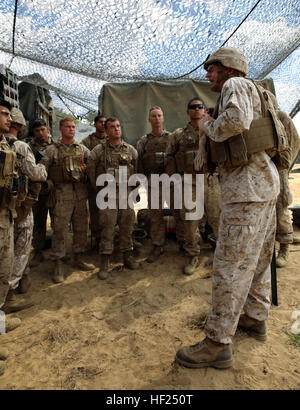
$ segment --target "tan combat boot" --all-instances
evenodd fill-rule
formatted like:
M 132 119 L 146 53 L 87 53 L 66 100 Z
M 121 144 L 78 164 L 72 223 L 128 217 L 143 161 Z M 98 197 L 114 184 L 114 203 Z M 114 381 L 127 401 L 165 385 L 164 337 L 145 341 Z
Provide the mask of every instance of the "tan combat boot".
M 250 336 L 256 339 L 256 340 L 265 341 L 267 337 L 267 334 L 266 325 L 265 321 L 259 321 L 244 314 L 242 314 L 239 319 L 238 325 L 238 329 L 239 328 L 243 330 Z
M 139 264 L 137 263 L 132 255 L 131 251 L 125 251 L 123 255 L 124 262 L 124 266 L 132 270 L 134 270 L 138 268 L 139 266 Z
M 176 355 L 176 361 L 181 365 L 191 368 L 213 367 L 218 368 L 226 368 L 231 367 L 234 361 L 231 346 L 230 344 L 224 344 L 216 342 L 206 337 L 204 340 L 194 345 L 186 347 L 179 349 Z
M 62 283 L 64 280 L 63 266 L 63 262 L 59 259 L 55 261 L 55 266 L 53 275 L 52 279 L 54 283 Z
M 286 266 L 288 261 L 288 250 L 289 244 L 286 244 L 280 243 L 280 247 L 278 255 L 276 259 L 276 266 L 280 268 Z
M 100 269 L 97 275 L 99 279 L 104 280 L 106 280 L 108 277 L 109 259 L 109 255 L 107 254 L 102 254 L 101 257 L 101 264 Z
M 190 275 L 194 274 L 197 268 L 199 267 L 200 263 L 199 257 L 200 256 L 196 255 L 189 258 L 189 261 L 187 265 L 185 265 L 184 270 L 184 274 L 189 275 Z
M 74 265 L 80 269 L 81 270 L 88 271 L 96 269 L 94 268 L 96 267 L 92 264 L 89 264 L 83 261 L 83 253 L 76 253 L 74 256 Z
M 154 245 L 153 248 L 151 255 L 145 260 L 149 263 L 152 263 L 156 261 L 160 256 L 163 252 L 162 248 L 159 246 Z
M 16 296 L 15 290 L 10 289 L 7 295 L 5 303 L 1 309 L 6 313 L 6 314 L 15 312 L 32 307 L 35 303 L 31 300 L 25 300 L 19 296 Z

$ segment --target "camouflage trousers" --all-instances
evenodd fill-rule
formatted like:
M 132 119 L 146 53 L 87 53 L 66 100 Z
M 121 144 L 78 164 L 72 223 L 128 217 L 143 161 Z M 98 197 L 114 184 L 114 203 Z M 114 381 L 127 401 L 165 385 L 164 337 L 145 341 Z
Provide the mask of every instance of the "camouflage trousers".
M 25 271 L 29 258 L 31 246 L 33 229 L 33 215 L 31 211 L 30 214 L 22 221 L 14 224 L 14 258 L 12 272 L 9 280 L 9 284 L 11 289 L 16 289 Z
M 130 209 L 104 209 L 99 212 L 99 224 L 101 233 L 99 250 L 101 254 L 112 254 L 114 249 L 114 244 L 115 228 L 117 224 L 119 227 L 119 241 L 120 251 L 123 252 L 128 251 L 133 249 L 132 233 L 133 231 L 135 219 L 135 214 L 133 209 L 129 208 Z
M 214 257 L 213 270 L 212 309 L 207 321 L 205 332 L 207 336 L 215 341 L 226 344 L 231 343 L 236 330 L 239 318 L 243 310 L 250 317 L 262 321 L 267 319 L 270 307 L 271 285 L 270 265 L 274 248 L 276 223 L 275 200 L 261 203 L 236 203 L 224 205 L 221 214 L 218 239 Z
M 288 170 L 279 171 L 280 183 L 280 193 L 277 198 L 276 206 L 277 224 L 276 235 L 276 239 L 278 242 L 287 244 L 293 242 L 293 225 L 291 216 L 288 207 L 293 201 L 292 194 L 289 187 L 288 176 Z
M 91 227 L 91 233 L 92 237 L 96 239 L 96 241 L 100 241 L 100 237 L 99 216 L 99 210 L 96 203 L 96 197 L 97 193 L 94 191 L 92 187 L 88 187 L 88 196 L 89 212 Z
M 200 254 L 200 247 L 199 243 L 200 239 L 199 232 L 199 219 L 193 220 L 186 220 L 186 214 L 194 211 L 192 210 L 188 210 L 185 206 L 183 201 L 181 209 L 174 209 L 174 203 L 171 196 L 171 211 L 173 215 L 175 221 L 176 229 L 176 236 L 178 244 L 183 247 L 187 254 L 191 256 L 195 256 Z M 196 197 L 196 192 L 195 185 L 192 185 L 192 200 L 195 201 Z
M 48 210 L 51 217 L 52 210 L 48 208 L 47 204 L 48 196 L 46 195 L 40 195 L 38 202 L 34 204 L 32 209 L 34 221 L 33 232 L 32 246 L 37 250 L 41 250 L 45 248 L 46 235 L 47 229 L 47 224 Z
M 73 238 L 73 244 L 72 248 L 74 253 L 83 253 L 86 249 L 88 230 L 88 218 L 87 199 L 78 200 L 75 196 L 74 199 L 64 200 L 59 199 L 57 200 L 53 209 L 53 225 L 52 248 L 51 255 L 52 259 L 62 259 L 66 254 L 65 234 L 69 231 L 70 222 L 72 224 Z
M 148 213 L 150 221 L 150 235 L 152 242 L 152 244 L 158 246 L 162 247 L 164 245 L 166 236 L 166 224 L 163 213 L 162 194 L 161 188 L 159 194 L 159 209 L 151 209 L 151 187 L 149 184 L 148 189 L 148 206 L 149 208 Z
M 12 217 L 10 212 L 7 208 L 0 211 L 0 309 L 4 305 L 9 288 L 9 277 L 10 279 L 13 264 L 14 252 L 14 246 L 13 231 L 14 225 Z

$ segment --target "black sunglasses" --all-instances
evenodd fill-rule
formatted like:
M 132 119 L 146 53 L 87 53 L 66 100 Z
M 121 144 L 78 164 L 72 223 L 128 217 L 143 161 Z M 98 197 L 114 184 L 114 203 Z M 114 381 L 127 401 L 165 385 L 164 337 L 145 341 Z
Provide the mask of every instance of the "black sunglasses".
M 189 105 L 188 109 L 194 109 L 198 108 L 200 109 L 204 109 L 204 105 L 202 104 L 191 104 L 193 105 Z

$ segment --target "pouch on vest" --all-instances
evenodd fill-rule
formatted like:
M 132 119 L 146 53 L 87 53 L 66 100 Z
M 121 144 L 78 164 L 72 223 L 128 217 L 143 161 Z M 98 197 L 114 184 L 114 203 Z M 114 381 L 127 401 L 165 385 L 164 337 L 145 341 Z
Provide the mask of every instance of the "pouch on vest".
M 65 165 L 63 170 L 65 175 L 64 176 L 66 181 L 71 182 L 82 182 L 85 178 L 85 168 L 82 161 L 82 158 L 78 156 L 66 156 L 64 159 L 65 163 L 63 164 Z
M 18 177 L 17 197 L 17 202 L 19 203 L 24 201 L 27 195 L 28 191 L 28 177 L 24 175 L 22 175 Z
M 0 187 L 2 187 L 7 186 L 8 180 L 14 176 L 15 174 L 16 159 L 16 155 L 15 152 L 11 151 L 2 151 L 1 149 L 0 154 Z

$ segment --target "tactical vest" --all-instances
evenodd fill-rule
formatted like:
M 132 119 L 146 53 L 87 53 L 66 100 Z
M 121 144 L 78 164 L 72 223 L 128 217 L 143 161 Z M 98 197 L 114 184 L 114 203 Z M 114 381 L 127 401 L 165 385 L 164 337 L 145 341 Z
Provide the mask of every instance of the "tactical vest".
M 38 201 L 39 194 L 41 187 L 41 183 L 31 181 L 26 175 L 22 174 L 21 168 L 21 164 L 22 158 L 17 152 L 16 155 L 17 158 L 16 163 L 16 167 L 18 174 L 18 192 L 16 198 L 16 211 L 17 215 L 16 222 L 19 222 L 25 218 L 29 214 L 34 203 Z M 14 142 L 17 141 L 13 139 L 9 141 L 9 145 L 14 149 Z
M 165 172 L 166 160 L 166 153 L 168 142 L 168 138 L 169 134 L 164 134 L 159 137 L 152 134 L 147 134 L 147 141 L 144 148 L 145 152 L 142 158 L 142 162 L 145 175 L 156 174 L 161 174 Z
M 252 122 L 249 130 L 245 130 L 242 134 L 235 135 L 223 142 L 218 143 L 209 139 L 208 152 L 209 150 L 209 160 L 214 164 L 220 165 L 226 168 L 234 168 L 247 165 L 252 154 L 265 151 L 273 160 L 278 169 L 285 169 L 289 167 L 290 159 L 290 153 L 287 136 L 283 125 L 279 119 L 273 106 L 264 88 L 253 82 L 258 92 L 261 102 L 262 117 Z M 214 118 L 218 117 L 218 102 L 214 112 Z
M 18 177 L 16 169 L 16 153 L 12 150 L 7 141 L 3 138 L 0 142 L 0 209 L 8 208 L 12 210 L 15 208 L 15 204 L 16 198 L 18 194 Z
M 188 128 L 190 127 L 185 127 L 181 138 L 178 152 L 175 155 L 176 166 L 177 172 L 182 174 L 185 173 L 192 173 L 196 172 L 194 168 L 194 160 L 198 152 L 199 146 L 199 133 L 195 133 L 197 132 Z
M 96 170 L 96 176 L 104 173 L 112 175 L 115 178 L 117 185 L 119 181 L 119 166 L 127 166 L 127 179 L 132 175 L 134 171 L 134 167 L 132 163 L 132 153 L 129 146 L 121 142 L 121 146 L 116 149 L 111 147 L 108 141 L 103 145 L 103 149 L 101 154 L 101 158 L 97 165 Z
M 70 145 L 70 146 L 55 142 L 54 144 L 58 151 L 58 158 L 50 165 L 48 173 L 48 178 L 52 180 L 54 184 L 71 183 L 86 182 L 86 165 L 84 161 L 83 154 L 81 149 L 78 145 L 74 144 Z

